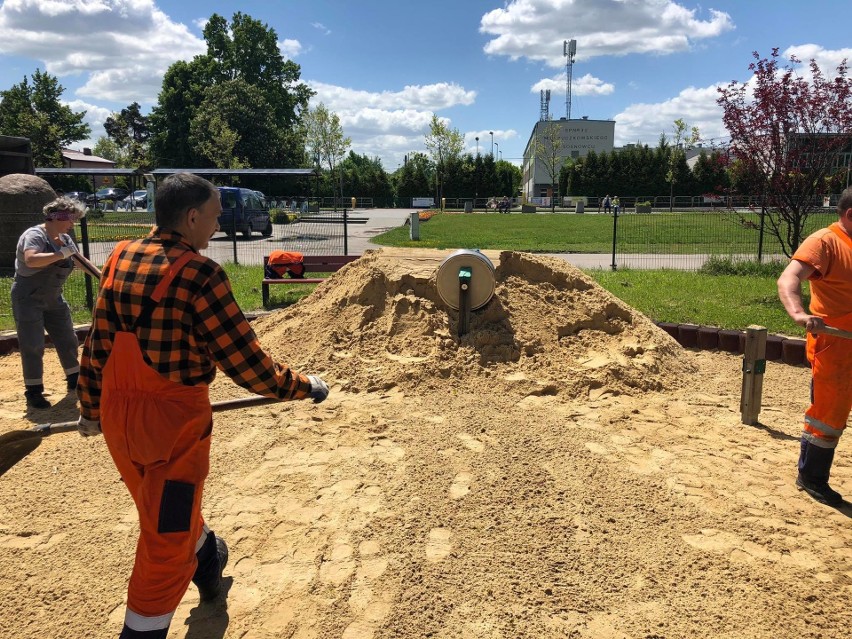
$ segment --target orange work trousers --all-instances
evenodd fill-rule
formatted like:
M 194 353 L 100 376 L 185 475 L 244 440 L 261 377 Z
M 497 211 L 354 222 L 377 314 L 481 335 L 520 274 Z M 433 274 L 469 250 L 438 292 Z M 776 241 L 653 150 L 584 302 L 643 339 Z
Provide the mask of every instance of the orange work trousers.
M 806 413 L 804 427 L 803 438 L 815 445 L 824 448 L 835 448 L 845 428 L 852 406 L 852 340 L 825 334 L 814 335 L 809 333 L 807 337 L 807 356 L 812 368 L 811 404 Z M 852 331 L 852 316 L 825 318 L 826 324 L 843 330 Z
M 212 422 L 212 411 L 206 385 L 186 386 L 166 379 L 145 363 L 135 334 L 128 332 L 116 332 L 111 354 L 103 371 L 101 407 L 101 428 L 112 457 L 137 507 L 140 525 L 135 561 L 129 584 L 125 623 L 134 630 L 153 630 L 167 628 L 196 570 L 196 552 L 206 535 L 200 508 L 204 482 L 208 473 Z

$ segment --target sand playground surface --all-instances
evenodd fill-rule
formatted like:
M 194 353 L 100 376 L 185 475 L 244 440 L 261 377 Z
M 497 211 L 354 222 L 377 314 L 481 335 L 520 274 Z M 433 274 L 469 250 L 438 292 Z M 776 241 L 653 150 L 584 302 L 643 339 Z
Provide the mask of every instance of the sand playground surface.
M 322 374 L 333 390 L 326 403 L 292 402 L 216 414 L 210 479 L 205 487 L 204 510 L 209 525 L 230 544 L 226 599 L 201 607 L 192 585 L 173 619 L 169 639 L 592 638 L 848 638 L 852 629 L 852 505 L 832 508 L 814 502 L 794 487 L 802 415 L 807 405 L 809 369 L 768 362 L 759 427 L 740 425 L 741 356 L 684 350 L 664 332 L 566 262 L 516 253 L 487 253 L 496 266 L 496 290 L 489 304 L 473 314 L 469 335 L 456 338 L 457 313 L 448 310 L 437 295 L 434 272 L 448 251 L 375 251 L 343 269 L 299 304 L 257 319 L 254 327 L 267 350 L 299 371 Z M 116 637 L 120 629 L 137 532 L 135 510 L 101 440 L 69 433 L 52 436 L 0 478 L 0 636 L 20 639 Z M 47 386 L 54 409 L 26 413 L 17 352 L 0 358 L 0 432 L 76 418 L 75 397 L 67 397 L 54 351 L 45 354 Z M 832 487 L 852 497 L 852 454 L 841 442 L 832 476 Z M 221 374 L 210 389 L 213 401 L 246 395 Z

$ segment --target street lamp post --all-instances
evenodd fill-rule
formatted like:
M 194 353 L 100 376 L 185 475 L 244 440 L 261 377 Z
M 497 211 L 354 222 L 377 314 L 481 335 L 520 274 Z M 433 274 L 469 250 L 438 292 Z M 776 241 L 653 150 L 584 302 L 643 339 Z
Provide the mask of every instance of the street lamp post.
M 479 137 L 477 136 L 476 135 L 475 139 L 477 147 L 477 158 L 479 155 Z
M 493 131 L 490 131 L 489 133 L 491 137 L 491 154 L 493 158 L 494 152 L 494 148 Z
M 495 142 L 494 145 L 495 146 L 497 147 L 497 152 L 499 155 L 499 143 Z

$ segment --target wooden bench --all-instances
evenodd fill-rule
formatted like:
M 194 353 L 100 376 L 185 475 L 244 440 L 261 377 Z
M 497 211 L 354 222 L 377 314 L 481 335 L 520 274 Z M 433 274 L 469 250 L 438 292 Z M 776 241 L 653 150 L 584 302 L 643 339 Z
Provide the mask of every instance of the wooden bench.
M 312 272 L 321 273 L 328 273 L 335 272 L 344 266 L 358 259 L 360 255 L 304 255 L 303 261 L 307 275 Z M 262 298 L 264 308 L 269 308 L 269 286 L 279 284 L 318 284 L 324 282 L 326 278 L 307 278 L 264 278 L 262 282 Z M 263 256 L 264 273 L 270 256 Z

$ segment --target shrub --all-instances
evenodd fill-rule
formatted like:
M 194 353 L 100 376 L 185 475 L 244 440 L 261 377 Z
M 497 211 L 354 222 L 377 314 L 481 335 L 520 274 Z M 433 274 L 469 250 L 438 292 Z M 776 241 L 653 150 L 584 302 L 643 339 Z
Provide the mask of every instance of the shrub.
M 716 256 L 711 256 L 698 271 L 704 274 L 713 275 L 752 276 L 777 278 L 788 264 L 776 259 L 765 262 L 758 262 L 754 260 L 739 260 L 728 257 Z
M 104 216 L 104 210 L 100 208 L 86 208 L 86 217 L 90 219 L 102 219 Z

